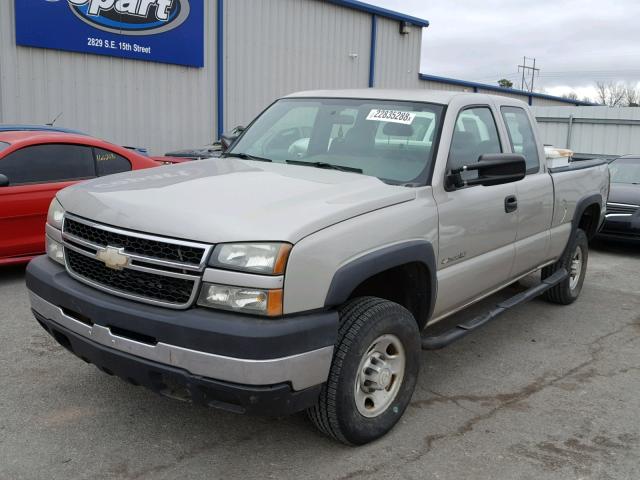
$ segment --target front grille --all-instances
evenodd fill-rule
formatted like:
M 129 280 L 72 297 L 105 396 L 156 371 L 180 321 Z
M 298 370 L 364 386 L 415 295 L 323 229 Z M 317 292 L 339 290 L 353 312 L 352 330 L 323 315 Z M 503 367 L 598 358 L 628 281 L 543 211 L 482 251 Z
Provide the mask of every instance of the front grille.
M 173 308 L 188 308 L 196 296 L 207 257 L 213 246 L 171 239 L 105 226 L 67 214 L 64 220 L 62 233 L 67 269 L 70 275 L 80 281 L 112 294 L 147 303 Z
M 126 252 L 147 257 L 178 262 L 196 266 L 202 262 L 205 252 L 203 248 L 171 243 L 134 236 L 126 235 L 103 229 L 67 218 L 64 223 L 64 232 L 103 247 L 109 246 L 123 248 Z
M 192 280 L 171 277 L 128 269 L 114 270 L 106 267 L 104 263 L 67 248 L 65 253 L 68 266 L 74 273 L 86 279 L 124 294 L 145 298 L 177 305 L 184 305 L 190 301 L 196 282 Z
M 633 215 L 637 211 L 638 211 L 640 207 L 636 205 L 625 204 L 615 203 L 607 203 L 607 214 L 622 214 Z

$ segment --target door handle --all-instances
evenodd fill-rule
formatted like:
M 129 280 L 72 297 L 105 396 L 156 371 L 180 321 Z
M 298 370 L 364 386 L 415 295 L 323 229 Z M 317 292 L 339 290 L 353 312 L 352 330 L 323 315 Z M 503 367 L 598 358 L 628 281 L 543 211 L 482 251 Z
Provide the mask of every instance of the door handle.
M 504 204 L 506 213 L 510 213 L 516 211 L 518 207 L 517 197 L 514 195 L 510 195 L 505 198 Z

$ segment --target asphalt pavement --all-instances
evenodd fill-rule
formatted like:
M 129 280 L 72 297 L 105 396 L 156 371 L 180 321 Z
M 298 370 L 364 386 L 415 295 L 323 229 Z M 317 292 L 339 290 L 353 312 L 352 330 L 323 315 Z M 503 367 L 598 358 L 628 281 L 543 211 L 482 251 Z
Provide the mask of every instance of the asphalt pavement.
M 631 480 L 640 478 L 640 247 L 599 244 L 591 252 L 588 272 L 580 300 L 568 307 L 555 306 L 538 299 L 512 310 L 474 334 L 438 352 L 423 352 L 420 379 L 411 404 L 400 423 L 383 439 L 362 447 L 346 447 L 318 434 L 302 414 L 280 419 L 242 416 L 170 400 L 102 373 L 64 350 L 34 321 L 29 309 L 23 268 L 0 268 L 0 479 L 251 479 L 359 479 L 363 478 L 464 480 L 469 479 L 610 479 Z M 504 292 L 485 301 L 476 312 L 509 294 Z

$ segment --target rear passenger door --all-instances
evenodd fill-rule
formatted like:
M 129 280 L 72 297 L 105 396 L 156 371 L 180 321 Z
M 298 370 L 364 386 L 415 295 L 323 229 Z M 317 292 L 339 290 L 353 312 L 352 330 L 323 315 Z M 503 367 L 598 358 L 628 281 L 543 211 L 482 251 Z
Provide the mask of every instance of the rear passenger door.
M 29 146 L 9 153 L 0 159 L 0 172 L 8 177 L 9 185 L 0 189 L 0 257 L 18 257 L 35 255 L 44 252 L 44 237 L 46 218 L 49 204 L 58 191 L 80 180 L 95 177 L 95 164 L 92 148 L 87 146 L 64 144 L 44 144 Z
M 513 272 L 514 277 L 521 275 L 539 266 L 547 260 L 550 238 L 550 229 L 552 220 L 554 199 L 553 186 L 551 177 L 546 171 L 542 148 L 537 139 L 534 131 L 532 119 L 525 108 L 514 106 L 503 105 L 500 109 L 509 140 L 508 148 L 514 153 L 522 154 L 526 158 L 527 172 L 525 179 L 515 183 L 518 206 L 518 225 L 516 239 L 516 254 Z
M 515 255 L 514 243 L 517 227 L 517 212 L 506 212 L 505 201 L 515 196 L 516 188 L 514 182 L 502 185 L 486 186 L 479 185 L 456 188 L 446 185 L 434 191 L 439 217 L 438 292 L 434 318 L 450 312 L 505 283 L 509 278 Z M 455 168 L 476 163 L 481 155 L 504 152 L 496 120 L 499 112 L 489 105 L 479 105 L 464 109 L 458 113 L 452 135 L 447 166 L 445 175 Z M 477 177 L 477 171 L 462 172 L 464 180 Z

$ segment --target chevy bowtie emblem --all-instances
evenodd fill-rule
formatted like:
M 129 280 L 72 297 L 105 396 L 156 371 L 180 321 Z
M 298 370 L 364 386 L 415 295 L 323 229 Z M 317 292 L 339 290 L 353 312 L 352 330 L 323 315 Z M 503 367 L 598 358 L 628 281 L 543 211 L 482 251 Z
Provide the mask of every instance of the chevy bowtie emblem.
M 130 260 L 129 256 L 123 253 L 124 248 L 119 248 L 108 246 L 106 248 L 97 252 L 96 257 L 100 261 L 104 262 L 105 266 L 111 269 L 118 270 L 122 270 L 129 265 Z

